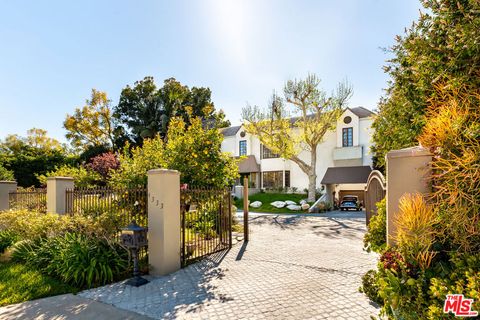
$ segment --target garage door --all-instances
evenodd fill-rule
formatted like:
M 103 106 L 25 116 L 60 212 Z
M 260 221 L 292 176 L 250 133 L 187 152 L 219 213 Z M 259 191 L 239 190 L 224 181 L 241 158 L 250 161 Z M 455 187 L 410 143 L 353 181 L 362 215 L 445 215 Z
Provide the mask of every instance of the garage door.
M 358 197 L 362 204 L 364 204 L 364 191 L 362 190 L 341 190 L 339 193 L 339 200 L 342 201 L 340 200 L 344 197 L 342 196 L 351 195 L 358 196 Z

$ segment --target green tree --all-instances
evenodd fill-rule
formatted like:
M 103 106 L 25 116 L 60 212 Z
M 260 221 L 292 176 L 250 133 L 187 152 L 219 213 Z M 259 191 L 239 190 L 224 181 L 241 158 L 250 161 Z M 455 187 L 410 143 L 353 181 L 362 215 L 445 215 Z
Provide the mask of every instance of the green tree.
M 70 141 L 73 147 L 80 150 L 85 150 L 90 147 L 105 146 L 111 148 L 115 148 L 115 137 L 114 135 L 115 125 L 110 104 L 111 102 L 108 98 L 106 93 L 92 89 L 90 100 L 86 99 L 86 105 L 81 108 L 76 108 L 73 115 L 67 114 L 66 118 L 64 122 L 64 128 L 69 132 L 65 135 Z
M 8 170 L 0 164 L 0 181 L 10 181 L 14 180 L 14 175 L 12 171 Z
M 156 168 L 167 168 L 181 171 L 181 182 L 200 187 L 224 187 L 230 184 L 238 175 L 237 161 L 221 151 L 222 136 L 216 128 L 209 129 L 204 127 L 200 118 L 192 118 L 191 125 L 187 127 L 185 121 L 179 116 L 171 119 L 166 143 L 159 135 L 151 139 L 145 139 L 143 145 L 131 148 L 127 145 L 124 149 L 123 153 L 119 156 L 120 168 L 111 173 L 110 184 L 119 187 L 136 187 L 147 184 L 147 171 Z
M 480 9 L 480 2 L 473 0 L 425 0 L 421 2 L 426 10 L 404 35 L 396 37 L 396 43 L 391 49 L 393 56 L 384 68 L 391 78 L 385 95 L 380 101 L 378 114 L 372 126 L 374 130 L 372 150 L 375 158 L 375 165 L 381 169 L 385 164 L 385 154 L 391 150 L 412 146 L 418 144 L 417 138 L 426 122 L 425 113 L 430 99 L 435 98 L 437 90 L 441 87 L 448 88 L 466 86 L 473 89 L 480 87 Z
M 308 201 L 315 201 L 317 150 L 318 145 L 322 142 L 326 133 L 330 130 L 335 129 L 336 123 L 353 91 L 347 83 L 340 83 L 335 93 L 329 96 L 319 88 L 320 79 L 314 75 L 308 75 L 305 79 L 288 81 L 284 88 L 284 99 L 274 93 L 269 109 L 263 111 L 259 108 L 248 106 L 242 110 L 242 116 L 245 123 L 246 131 L 258 137 L 261 143 L 277 154 L 296 163 L 309 178 L 308 195 Z M 290 106 L 297 118 L 290 118 L 285 103 Z M 303 150 L 309 153 L 309 159 L 301 159 L 300 154 Z
M 171 119 L 167 137 L 167 142 L 165 146 L 165 158 L 167 167 L 181 172 L 181 179 L 182 183 L 186 183 L 197 187 L 211 187 L 222 188 L 232 184 L 234 180 L 238 177 L 238 168 L 237 161 L 226 153 L 221 152 L 221 143 L 223 138 L 220 132 L 215 128 L 209 129 L 204 127 L 200 118 L 196 117 L 191 118 L 189 127 L 181 117 L 177 117 Z
M 221 127 L 228 126 L 229 122 L 225 120 L 225 116 L 223 111 L 216 111 L 213 103 L 211 100 L 211 93 L 210 89 L 201 87 L 200 88 L 194 87 L 190 88 L 182 84 L 173 78 L 166 79 L 162 87 L 158 88 L 155 83 L 153 77 L 145 77 L 143 80 L 135 82 L 133 87 L 127 86 L 122 91 L 119 102 L 115 109 L 115 115 L 119 120 L 125 131 L 129 133 L 130 140 L 139 145 L 146 138 L 152 138 L 159 134 L 162 138 L 166 136 L 170 119 L 174 117 L 182 117 L 188 125 L 190 116 L 201 118 L 205 126 L 214 127 Z
M 18 184 L 23 187 L 36 186 L 41 185 L 36 176 L 55 169 L 55 167 L 63 164 L 70 160 L 67 157 L 66 147 L 58 141 L 48 136 L 46 130 L 34 128 L 27 131 L 27 137 L 21 137 L 17 135 L 9 135 L 2 141 L 0 141 L 0 165 L 13 172 Z

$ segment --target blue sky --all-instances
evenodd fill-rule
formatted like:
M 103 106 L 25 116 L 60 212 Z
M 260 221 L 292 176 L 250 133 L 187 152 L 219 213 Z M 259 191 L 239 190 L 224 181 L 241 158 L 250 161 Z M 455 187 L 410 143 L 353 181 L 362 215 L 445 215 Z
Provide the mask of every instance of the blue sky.
M 165 78 L 173 77 L 190 86 L 206 86 L 212 88 L 215 107 L 223 109 L 233 124 L 239 123 L 241 110 L 247 103 L 264 106 L 274 89 L 280 91 L 286 80 L 305 76 L 310 71 L 322 77 L 322 86 L 330 92 L 340 80 L 348 79 L 355 91 L 349 105 L 375 109 L 388 79 L 381 68 L 388 57 L 381 49 L 393 45 L 395 34 L 401 34 L 419 15 L 420 1 L 350 0 L 323 1 L 293 0 L 270 0 L 110 1 L 18 1 L 0 2 L 0 139 L 11 133 L 25 135 L 28 128 L 37 127 L 47 129 L 50 135 L 65 141 L 62 124 L 66 114 L 83 105 L 92 87 L 107 92 L 115 105 L 123 87 L 147 76 L 153 76 L 160 85 Z

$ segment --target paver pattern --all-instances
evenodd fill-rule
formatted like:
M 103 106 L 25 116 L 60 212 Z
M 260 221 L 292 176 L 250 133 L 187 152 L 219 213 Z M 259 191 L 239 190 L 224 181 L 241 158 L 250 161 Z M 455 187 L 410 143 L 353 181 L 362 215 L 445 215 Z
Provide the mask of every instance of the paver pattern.
M 363 319 L 367 319 L 378 314 L 378 308 L 369 302 L 363 294 L 358 292 L 362 274 L 375 266 L 377 257 L 362 250 L 362 238 L 365 231 L 365 219 L 353 219 L 351 215 L 332 214 L 327 217 L 288 216 L 280 215 L 253 215 L 250 220 L 251 235 L 249 243 L 239 242 L 226 254 L 220 254 L 165 277 L 150 277 L 151 283 L 137 288 L 118 283 L 82 292 L 81 296 L 89 298 L 158 319 Z

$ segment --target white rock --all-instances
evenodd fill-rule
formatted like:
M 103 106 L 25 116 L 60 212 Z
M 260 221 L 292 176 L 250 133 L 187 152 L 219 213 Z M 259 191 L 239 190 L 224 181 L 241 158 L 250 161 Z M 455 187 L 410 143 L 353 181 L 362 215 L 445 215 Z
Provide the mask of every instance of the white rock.
M 294 211 L 298 211 L 302 209 L 301 206 L 295 204 L 291 204 L 287 206 L 288 209 Z
M 259 208 L 262 204 L 263 203 L 259 201 L 255 201 L 251 203 L 250 206 L 254 208 Z
M 308 202 L 304 199 L 299 202 L 301 206 L 302 205 L 304 204 Z
M 296 202 L 290 200 L 286 200 L 285 203 L 288 205 L 296 205 Z
M 303 210 L 307 210 L 311 207 L 310 206 L 308 203 L 305 203 L 301 204 L 302 211 Z
M 273 206 L 277 208 L 281 208 L 285 207 L 286 203 L 282 201 L 275 201 L 271 203 L 269 203 Z

